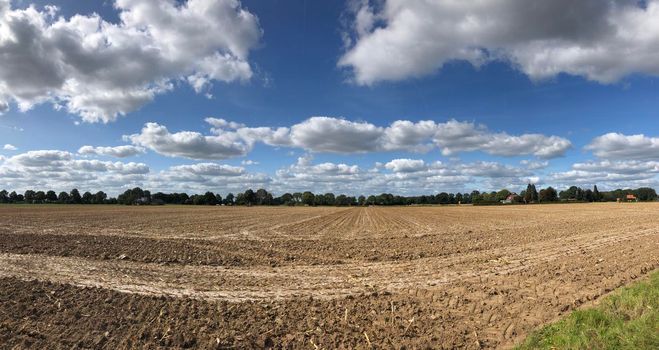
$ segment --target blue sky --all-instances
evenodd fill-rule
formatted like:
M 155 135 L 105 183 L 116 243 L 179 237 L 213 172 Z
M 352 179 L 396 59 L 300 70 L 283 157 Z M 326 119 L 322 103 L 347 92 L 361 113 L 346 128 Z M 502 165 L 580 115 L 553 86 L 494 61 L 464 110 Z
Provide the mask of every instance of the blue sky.
M 484 5 L 456 6 L 439 0 L 435 6 L 418 1 L 216 1 L 196 0 L 173 2 L 141 1 L 93 2 L 0 0 L 0 77 L 0 167 L 0 188 L 23 190 L 28 188 L 102 190 L 115 194 L 129 187 L 140 186 L 156 190 L 198 192 L 209 190 L 222 193 L 260 186 L 278 192 L 303 190 L 343 192 L 353 194 L 384 192 L 415 194 L 447 191 L 496 190 L 506 187 L 517 192 L 529 182 L 560 187 L 574 185 L 605 188 L 655 186 L 659 169 L 658 109 L 659 2 L 650 0 L 643 7 L 634 2 L 585 1 L 581 4 L 547 2 L 543 13 L 566 13 L 565 6 L 583 16 L 549 16 L 520 9 L 521 1 L 503 0 Z M 169 18 L 168 27 L 160 27 L 162 18 Z M 487 13 L 496 21 L 485 22 Z M 397 121 L 409 123 L 405 129 Z

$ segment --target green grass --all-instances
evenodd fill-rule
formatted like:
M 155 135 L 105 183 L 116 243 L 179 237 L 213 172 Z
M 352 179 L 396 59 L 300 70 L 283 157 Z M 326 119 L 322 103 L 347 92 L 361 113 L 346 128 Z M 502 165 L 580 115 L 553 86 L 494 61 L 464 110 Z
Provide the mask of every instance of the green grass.
M 517 349 L 659 349 L 659 271 L 655 271 L 646 281 L 636 283 L 622 288 L 606 298 L 596 307 L 572 312 L 568 317 L 532 333 Z

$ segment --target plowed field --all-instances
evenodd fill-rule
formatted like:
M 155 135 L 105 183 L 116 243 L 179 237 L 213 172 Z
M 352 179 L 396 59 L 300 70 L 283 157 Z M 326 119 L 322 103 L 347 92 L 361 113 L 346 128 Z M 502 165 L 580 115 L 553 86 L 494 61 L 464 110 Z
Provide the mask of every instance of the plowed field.
M 642 276 L 659 267 L 659 204 L 579 204 L 490 207 L 379 207 L 357 208 L 210 207 L 30 206 L 0 206 L 0 348 L 250 348 L 499 348 L 512 346 L 531 330 Z

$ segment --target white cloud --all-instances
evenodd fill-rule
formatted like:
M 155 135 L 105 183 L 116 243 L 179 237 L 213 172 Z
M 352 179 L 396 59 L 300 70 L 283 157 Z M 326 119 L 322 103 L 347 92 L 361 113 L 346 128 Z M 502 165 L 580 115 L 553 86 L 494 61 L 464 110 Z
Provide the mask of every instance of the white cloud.
M 547 161 L 542 161 L 526 160 L 522 160 L 521 159 L 520 164 L 524 166 L 528 169 L 531 170 L 538 170 L 546 168 L 549 164 L 549 162 Z
M 600 189 L 633 188 L 644 186 L 656 187 L 659 183 L 657 176 L 659 175 L 659 138 L 646 136 L 642 134 L 632 135 L 626 135 L 619 133 L 607 133 L 593 139 L 584 149 L 592 152 L 598 159 L 572 164 L 571 169 L 566 171 L 560 171 L 552 173 L 549 179 L 561 186 L 580 185 L 586 187 L 597 185 Z
M 590 144 L 584 148 L 593 152 L 596 157 L 607 159 L 626 159 L 649 160 L 659 160 L 659 138 L 652 137 L 648 137 L 642 134 L 632 135 L 625 135 L 618 133 L 607 133 L 592 140 Z
M 246 166 L 254 165 L 258 165 L 259 163 L 258 161 L 250 160 L 242 160 L 241 163 L 241 165 Z
M 214 81 L 230 82 L 248 80 L 254 75 L 248 61 L 249 52 L 258 45 L 262 33 L 256 16 L 242 8 L 238 0 L 190 0 L 182 3 L 172 0 L 116 0 L 114 4 L 120 19 L 118 23 L 109 22 L 97 15 L 75 15 L 70 18 L 57 17 L 57 9 L 49 6 L 40 11 L 34 5 L 24 9 L 12 8 L 9 0 L 0 0 L 0 51 L 3 57 L 0 69 L 0 113 L 6 110 L 9 102 L 15 102 L 21 110 L 27 110 L 40 103 L 49 102 L 79 116 L 86 122 L 108 122 L 137 109 L 160 94 L 173 89 L 174 81 L 185 80 L 198 92 L 203 92 Z
M 408 159 L 395 159 L 383 165 L 385 168 L 397 173 L 404 172 L 402 173 L 409 172 L 415 172 L 427 169 L 424 161 L 419 159 L 418 160 Z
M 571 146 L 570 141 L 560 137 L 535 134 L 510 135 L 506 133 L 493 133 L 484 126 L 479 126 L 472 123 L 453 120 L 441 123 L 428 120 L 415 122 L 404 120 L 395 121 L 386 127 L 381 127 L 365 122 L 354 122 L 332 117 L 312 117 L 301 123 L 291 126 L 291 143 L 284 142 L 280 145 L 290 145 L 314 152 L 349 153 L 379 152 L 386 151 L 402 151 L 424 153 L 433 149 L 434 145 L 439 146 L 443 154 L 448 156 L 461 152 L 481 151 L 494 155 L 509 156 L 534 155 L 540 158 L 553 158 L 563 156 Z
M 358 153 L 378 150 L 378 142 L 383 133 L 383 129 L 367 122 L 354 122 L 342 119 L 327 117 L 312 117 L 300 123 L 292 126 L 290 134 L 292 144 L 298 147 L 317 152 L 352 153 Z
M 358 166 L 339 163 L 324 163 L 314 164 L 310 155 L 299 158 L 295 164 L 279 170 L 274 179 L 272 188 L 281 191 L 299 191 L 310 190 L 317 193 L 328 192 L 352 194 L 375 194 L 384 192 L 409 195 L 434 194 L 441 192 L 469 192 L 475 189 L 486 190 L 493 190 L 507 187 L 513 190 L 524 187 L 530 179 L 538 183 L 539 177 L 529 170 L 495 162 L 474 162 L 470 163 L 454 162 L 445 163 L 438 161 L 428 163 L 420 159 L 394 159 L 384 164 L 377 164 L 373 169 L 365 169 Z
M 170 168 L 170 171 L 177 173 L 184 173 L 197 175 L 218 176 L 236 176 L 241 175 L 245 173 L 245 169 L 241 167 L 232 166 L 228 165 L 213 163 L 198 163 L 191 165 L 184 165 L 174 166 Z
M 300 148 L 307 151 L 346 154 L 399 151 L 422 153 L 428 152 L 438 146 L 443 154 L 447 156 L 463 152 L 481 151 L 492 155 L 509 156 L 532 155 L 542 158 L 553 158 L 563 156 L 571 146 L 570 141 L 564 138 L 539 134 L 510 135 L 504 132 L 497 133 L 489 131 L 485 126 L 451 120 L 440 124 L 430 120 L 414 122 L 405 120 L 395 121 L 385 128 L 366 122 L 356 122 L 334 117 L 312 117 L 302 122 L 288 127 L 249 127 L 222 119 L 206 118 L 207 122 L 214 126 L 211 130 L 211 135 L 206 136 L 196 132 L 184 131 L 172 134 L 163 126 L 156 123 L 147 123 L 140 133 L 125 137 L 135 145 L 146 147 L 164 155 L 200 159 L 224 159 L 248 154 L 256 143 L 263 143 L 271 146 Z
M 659 162 L 651 161 L 638 161 L 634 160 L 620 161 L 615 161 L 606 160 L 602 161 L 593 161 L 581 163 L 576 163 L 572 165 L 573 169 L 578 171 L 595 172 L 600 172 L 622 174 L 656 173 L 659 173 Z
M 93 191 L 102 190 L 115 195 L 129 188 L 137 186 L 155 191 L 201 193 L 211 190 L 218 193 L 239 192 L 249 188 L 264 188 L 277 193 L 311 190 L 317 193 L 329 192 L 351 194 L 373 194 L 385 192 L 406 195 L 429 194 L 443 192 L 469 192 L 474 189 L 489 191 L 507 188 L 513 191 L 520 191 L 528 182 L 554 186 L 559 189 L 574 185 L 590 187 L 596 184 L 601 190 L 644 186 L 656 186 L 659 173 L 659 162 L 634 160 L 622 161 L 591 161 L 573 164 L 570 170 L 546 175 L 536 172 L 531 162 L 523 162 L 518 166 L 490 161 L 462 162 L 458 160 L 429 162 L 421 159 L 400 158 L 377 164 L 370 168 L 354 164 L 327 162 L 315 163 L 313 156 L 308 154 L 299 158 L 294 164 L 280 169 L 273 175 L 248 172 L 244 167 L 208 162 L 172 166 L 156 173 L 151 172 L 148 165 L 141 163 L 129 163 L 77 158 L 77 154 L 59 150 L 35 150 L 8 157 L 0 157 L 0 188 L 23 191 L 27 189 L 52 189 L 58 191 L 74 188 Z
M 602 189 L 625 188 L 647 186 L 656 186 L 658 182 L 656 177 L 659 173 L 659 162 L 653 161 L 629 160 L 604 160 L 600 161 L 591 161 L 573 164 L 569 171 L 551 173 L 550 180 L 563 187 L 574 185 L 590 186 L 597 185 Z
M 438 130 L 438 125 L 433 121 L 420 121 L 415 123 L 407 120 L 399 120 L 394 122 L 384 130 L 384 134 L 382 137 L 382 148 L 386 150 L 403 150 L 413 152 L 424 153 L 429 151 L 434 147 L 430 141 L 436 134 Z
M 292 146 L 292 142 L 289 128 L 283 127 L 276 128 L 264 127 L 245 127 L 235 130 L 236 134 L 250 144 L 253 144 L 257 142 L 261 142 L 268 145 L 275 146 Z M 226 131 L 212 129 L 212 132 L 217 133 L 226 133 Z
M 124 137 L 136 145 L 148 148 L 162 155 L 173 157 L 182 157 L 194 159 L 224 159 L 245 155 L 252 149 L 252 144 L 233 132 L 225 132 L 219 129 L 216 135 L 205 136 L 198 132 L 184 131 L 174 133 L 170 133 L 166 127 L 155 123 L 147 123 L 143 128 L 140 133 Z
M 36 150 L 19 154 L 5 159 L 0 164 L 0 187 L 8 188 L 14 190 L 39 189 L 51 189 L 59 191 L 67 191 L 75 187 L 84 190 L 101 190 L 113 193 L 129 187 L 142 186 L 150 171 L 146 164 L 133 162 L 129 163 L 82 159 L 77 159 L 73 153 L 59 150 Z
M 3 150 L 12 151 L 14 151 L 18 149 L 17 147 L 11 144 L 6 144 L 3 146 Z
M 532 154 L 540 158 L 556 158 L 564 155 L 567 150 L 571 148 L 571 141 L 557 136 L 548 136 L 540 134 L 534 134 L 510 135 L 504 132 L 496 133 L 490 132 L 485 126 L 467 122 L 452 120 L 437 126 L 437 132 L 434 138 L 435 143 L 441 148 L 444 155 L 451 155 L 458 152 L 471 151 L 482 151 L 490 154 L 504 156 L 515 156 Z
M 211 191 L 219 193 L 238 192 L 242 192 L 249 188 L 269 188 L 272 181 L 270 175 L 259 173 L 247 173 L 244 168 L 221 164 L 213 163 L 196 163 L 198 164 L 173 166 L 156 174 L 152 175 L 146 185 L 153 190 L 169 192 L 178 191 L 192 193 L 203 193 L 207 191 Z
M 278 178 L 293 179 L 300 181 L 317 183 L 326 182 L 347 182 L 360 181 L 365 172 L 356 165 L 339 164 L 328 162 L 317 164 L 312 164 L 313 157 L 309 155 L 298 158 L 297 162 L 290 166 L 277 172 Z
M 144 148 L 130 145 L 126 145 L 111 147 L 95 147 L 87 145 L 81 147 L 78 151 L 79 154 L 88 155 L 109 156 L 111 157 L 124 158 L 137 155 L 145 152 Z
M 496 133 L 489 131 L 485 126 L 452 120 L 440 124 L 429 120 L 415 122 L 404 120 L 395 121 L 385 128 L 366 122 L 355 122 L 333 117 L 313 117 L 290 127 L 290 136 L 285 135 L 288 128 L 280 128 L 276 130 L 278 136 L 276 141 L 272 141 L 273 129 L 263 128 L 239 129 L 238 134 L 244 134 L 246 130 L 261 130 L 259 137 L 252 137 L 253 141 L 264 140 L 266 144 L 297 147 L 313 152 L 352 153 L 395 151 L 402 151 L 424 153 L 438 145 L 444 155 L 452 155 L 461 152 L 481 151 L 494 155 L 509 156 L 534 155 L 540 158 L 553 158 L 563 156 L 567 150 L 571 148 L 571 142 L 565 138 L 535 134 L 510 135 L 504 132 Z
M 225 120 L 226 119 L 219 118 L 209 117 L 204 120 L 209 124 L 217 128 L 221 128 L 234 129 L 244 128 L 245 126 L 244 124 Z
M 549 78 L 561 73 L 567 73 L 603 83 L 610 83 L 632 73 L 659 75 L 659 61 L 655 58 L 659 52 L 659 0 L 638 1 L 634 0 L 573 0 L 537 1 L 531 6 L 524 0 L 458 1 L 393 0 L 371 1 L 365 0 L 349 7 L 352 17 L 348 34 L 344 32 L 344 41 L 350 46 L 337 63 L 352 70 L 356 84 L 370 85 L 380 81 L 394 81 L 431 74 L 448 62 L 455 60 L 465 60 L 477 67 L 495 60 L 507 61 L 535 80 Z

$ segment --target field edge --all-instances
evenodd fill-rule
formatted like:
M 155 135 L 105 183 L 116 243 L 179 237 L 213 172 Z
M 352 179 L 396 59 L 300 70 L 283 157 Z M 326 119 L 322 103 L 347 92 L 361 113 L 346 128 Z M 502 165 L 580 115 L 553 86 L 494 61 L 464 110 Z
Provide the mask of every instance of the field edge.
M 574 311 L 562 318 L 533 331 L 519 344 L 514 347 L 515 350 L 566 348 L 609 349 L 631 348 L 638 349 L 654 349 L 659 348 L 659 269 L 655 269 L 642 278 L 627 285 L 623 286 L 600 298 Z

